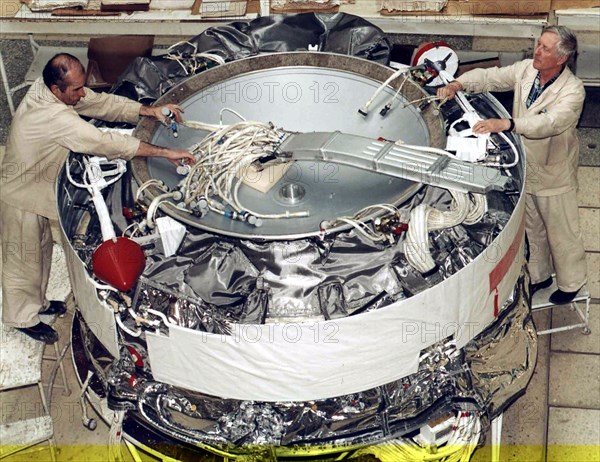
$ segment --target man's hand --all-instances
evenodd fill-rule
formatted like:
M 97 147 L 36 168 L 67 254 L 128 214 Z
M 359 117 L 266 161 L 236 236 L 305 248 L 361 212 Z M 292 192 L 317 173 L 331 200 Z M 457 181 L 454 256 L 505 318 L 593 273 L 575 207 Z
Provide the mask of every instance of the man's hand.
M 161 122 L 165 122 L 165 116 L 162 112 L 162 108 L 167 108 L 171 111 L 174 116 L 177 123 L 182 123 L 183 119 L 181 114 L 185 111 L 178 105 L 169 103 L 162 106 L 142 106 L 140 109 L 140 115 L 143 116 L 153 117 Z
M 177 166 L 185 164 L 193 166 L 196 162 L 195 158 L 190 152 L 185 150 L 161 147 L 142 141 L 136 153 L 136 157 L 162 157 L 167 159 L 172 163 Z M 175 104 L 166 104 L 162 106 L 142 106 L 140 109 L 140 115 L 153 117 L 162 122 L 164 122 L 165 117 L 161 110 L 167 107 L 173 114 L 177 123 L 181 123 L 183 119 L 181 115 L 183 111 L 181 107 Z
M 476 123 L 472 128 L 473 133 L 476 134 L 499 133 L 507 130 L 510 128 L 511 124 L 509 119 L 485 119 L 487 120 L 482 120 Z
M 456 81 L 452 81 L 447 85 L 437 89 L 437 97 L 442 98 L 449 100 L 453 99 L 458 91 L 462 91 L 465 89 L 460 82 Z
M 186 164 L 189 165 L 195 165 L 196 161 L 195 157 L 189 152 L 185 150 L 179 149 L 174 149 L 164 148 L 165 153 L 160 155 L 168 160 L 172 163 L 177 166 Z
M 180 149 L 175 149 L 156 146 L 146 142 L 141 141 L 135 156 L 138 157 L 162 157 L 167 159 L 176 166 L 182 165 L 184 163 L 190 165 L 194 165 L 196 161 L 194 156 L 188 151 Z

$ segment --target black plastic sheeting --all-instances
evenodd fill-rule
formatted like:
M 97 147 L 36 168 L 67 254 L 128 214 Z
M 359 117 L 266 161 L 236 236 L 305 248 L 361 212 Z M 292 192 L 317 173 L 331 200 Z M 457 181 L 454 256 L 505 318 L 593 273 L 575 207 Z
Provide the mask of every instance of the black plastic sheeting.
M 196 73 L 217 65 L 213 60 L 193 57 L 194 53 L 208 53 L 220 56 L 227 62 L 263 53 L 305 51 L 312 50 L 354 56 L 388 65 L 390 60 L 391 45 L 383 31 L 363 18 L 345 13 L 330 14 L 305 13 L 294 15 L 276 15 L 261 17 L 251 21 L 241 21 L 210 28 L 186 42 L 182 42 L 171 48 L 171 53 L 196 61 Z M 120 77 L 111 90 L 114 93 L 147 103 L 154 101 L 179 82 L 193 75 L 184 69 L 180 63 L 164 56 L 154 56 L 135 59 Z

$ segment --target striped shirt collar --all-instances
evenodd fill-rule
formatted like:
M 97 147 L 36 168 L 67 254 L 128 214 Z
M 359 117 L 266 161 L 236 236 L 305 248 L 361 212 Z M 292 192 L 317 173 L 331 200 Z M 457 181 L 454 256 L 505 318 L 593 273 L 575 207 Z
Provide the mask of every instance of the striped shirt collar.
M 529 93 L 526 103 L 528 109 L 538 98 L 543 92 L 547 88 L 556 81 L 561 74 L 563 72 L 564 68 L 557 73 L 547 82 L 543 86 L 539 84 L 541 79 L 539 71 L 538 71 L 532 87 Z

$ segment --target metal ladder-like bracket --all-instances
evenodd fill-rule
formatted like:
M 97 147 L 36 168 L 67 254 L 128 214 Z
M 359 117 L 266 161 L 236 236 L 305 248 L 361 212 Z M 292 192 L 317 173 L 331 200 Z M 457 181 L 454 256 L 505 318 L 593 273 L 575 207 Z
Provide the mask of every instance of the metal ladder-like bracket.
M 311 160 L 337 163 L 400 178 L 466 193 L 470 192 L 484 194 L 493 190 L 504 191 L 509 187 L 510 178 L 501 174 L 501 170 L 455 159 L 445 154 L 402 146 L 389 141 L 375 140 L 365 137 L 337 132 L 291 133 L 283 140 L 277 151 L 277 157 L 288 160 Z

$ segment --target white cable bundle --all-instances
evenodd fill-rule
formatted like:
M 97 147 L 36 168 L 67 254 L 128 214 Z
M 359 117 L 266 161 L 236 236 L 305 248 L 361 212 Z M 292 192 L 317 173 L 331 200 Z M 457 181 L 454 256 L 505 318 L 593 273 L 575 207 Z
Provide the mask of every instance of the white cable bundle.
M 109 429 L 108 440 L 108 462 L 123 462 L 123 456 L 121 450 L 123 418 L 124 420 L 125 411 L 113 411 L 113 418 Z
M 450 189 L 450 193 L 454 199 L 448 211 L 443 211 L 433 208 L 428 217 L 427 226 L 429 230 L 435 230 L 447 228 L 455 226 L 463 222 L 468 215 L 470 210 L 467 194 L 457 192 Z
M 243 120 L 235 124 L 224 126 L 217 126 L 193 122 L 189 122 L 187 126 L 195 128 L 214 128 L 212 132 L 191 149 L 196 157 L 197 161 L 181 184 L 185 206 L 189 207 L 203 199 L 208 200 L 210 209 L 219 213 L 224 213 L 226 205 L 238 213 L 244 211 L 260 218 L 286 218 L 306 216 L 307 212 L 300 212 L 276 214 L 260 214 L 249 210 L 241 204 L 238 193 L 242 181 L 239 177 L 243 175 L 253 162 L 274 152 L 284 136 L 284 132 L 276 129 L 270 124 Z M 218 197 L 219 201 L 213 200 Z
M 216 195 L 230 205 L 234 207 L 233 192 L 233 184 L 237 173 L 249 167 L 252 162 L 272 152 L 280 140 L 280 134 L 270 125 L 257 122 L 242 121 L 235 124 L 222 127 L 212 132 L 192 149 L 198 161 L 191 169 L 183 184 L 184 192 L 184 202 L 187 204 L 201 196 L 210 197 Z
M 356 233 L 373 242 L 378 242 L 387 241 L 388 237 L 384 233 L 378 232 L 365 222 L 371 219 L 368 217 L 380 209 L 391 214 L 399 217 L 400 213 L 395 205 L 382 203 L 370 205 L 360 210 L 352 217 L 339 217 L 331 221 L 322 222 L 321 227 L 323 231 L 327 231 L 327 229 L 334 228 L 343 224 L 347 224 L 353 227 Z
M 83 170 L 82 179 L 81 183 L 76 181 L 72 176 L 71 170 L 72 164 L 70 158 L 67 161 L 66 171 L 68 180 L 75 186 L 79 188 L 85 188 L 91 196 L 101 227 L 102 241 L 116 240 L 114 228 L 108 208 L 101 192 L 101 190 L 111 185 L 120 179 L 127 170 L 125 161 L 121 159 L 108 160 L 102 157 L 96 156 L 82 156 L 82 164 L 78 161 Z
M 207 59 L 219 64 L 217 65 L 225 64 L 225 59 L 218 55 L 211 53 L 197 52 L 197 45 L 187 41 L 180 41 L 169 47 L 166 54 L 163 56 L 167 59 L 175 61 L 181 66 L 186 75 L 194 75 L 199 69 L 203 69 L 206 64 L 198 59 Z M 183 44 L 189 45 L 194 50 L 187 56 L 175 49 Z
M 487 203 L 486 196 L 482 194 L 471 193 L 469 196 L 472 201 L 471 203 L 469 212 L 463 222 L 468 225 L 471 225 L 479 222 L 487 211 Z
M 404 252 L 409 264 L 423 274 L 435 268 L 436 264 L 431 255 L 429 247 L 429 231 L 453 227 L 462 223 L 473 224 L 479 221 L 487 210 L 487 202 L 485 196 L 480 194 L 472 194 L 473 202 L 467 194 L 449 190 L 454 199 L 449 211 L 442 211 L 425 204 L 419 204 L 410 213 L 409 225 L 404 244 Z
M 429 249 L 429 241 L 427 224 L 430 212 L 434 209 L 426 204 L 418 204 L 411 212 L 404 243 L 404 252 L 409 264 L 422 273 L 426 273 L 435 267 L 436 263 L 431 256 Z

